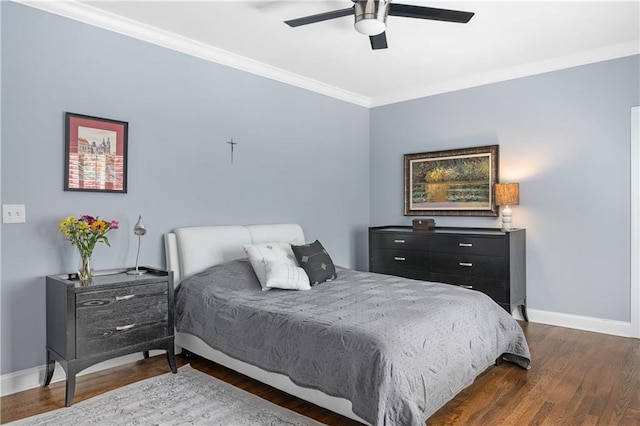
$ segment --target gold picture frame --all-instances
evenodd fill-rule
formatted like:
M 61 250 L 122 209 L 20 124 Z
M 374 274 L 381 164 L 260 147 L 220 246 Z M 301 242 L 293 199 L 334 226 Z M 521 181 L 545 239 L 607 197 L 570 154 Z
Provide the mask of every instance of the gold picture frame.
M 499 145 L 492 145 L 479 147 L 410 154 L 404 154 L 404 216 L 420 215 L 425 216 L 498 216 L 498 211 L 494 201 L 494 184 L 497 183 L 499 160 Z

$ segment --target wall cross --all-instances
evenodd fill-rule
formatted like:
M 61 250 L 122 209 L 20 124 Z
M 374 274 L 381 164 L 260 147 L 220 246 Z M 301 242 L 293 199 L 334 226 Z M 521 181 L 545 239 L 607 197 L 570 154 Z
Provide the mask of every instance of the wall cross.
M 231 140 L 226 142 L 228 144 L 230 144 L 231 156 L 231 162 L 233 165 L 234 159 L 234 146 L 238 144 L 239 143 L 234 142 L 232 137 Z

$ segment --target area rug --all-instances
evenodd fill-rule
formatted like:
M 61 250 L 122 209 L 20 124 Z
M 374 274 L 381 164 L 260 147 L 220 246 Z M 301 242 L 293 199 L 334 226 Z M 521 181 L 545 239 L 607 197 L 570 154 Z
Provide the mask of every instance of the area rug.
M 177 374 L 168 373 L 131 384 L 75 404 L 70 407 L 60 409 L 10 423 L 11 426 L 24 425 L 181 425 L 204 425 L 255 426 L 259 425 L 308 426 L 318 426 L 320 423 L 274 404 L 220 380 L 194 369 L 188 364 L 179 369 Z

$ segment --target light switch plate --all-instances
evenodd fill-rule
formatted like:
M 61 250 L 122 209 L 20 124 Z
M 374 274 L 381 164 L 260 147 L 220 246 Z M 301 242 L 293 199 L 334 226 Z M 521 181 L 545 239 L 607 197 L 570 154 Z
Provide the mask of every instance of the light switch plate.
M 26 223 L 26 209 L 24 204 L 3 204 L 2 207 L 3 223 Z

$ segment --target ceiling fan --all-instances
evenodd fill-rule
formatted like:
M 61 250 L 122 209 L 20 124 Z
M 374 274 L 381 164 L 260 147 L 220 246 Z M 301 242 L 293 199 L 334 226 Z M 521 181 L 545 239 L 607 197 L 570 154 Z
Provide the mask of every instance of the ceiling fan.
M 460 23 L 466 23 L 473 17 L 475 13 L 461 11 L 391 3 L 391 0 L 352 0 L 354 5 L 348 8 L 331 11 L 285 21 L 290 27 L 296 27 L 337 18 L 350 15 L 355 15 L 355 29 L 359 32 L 369 36 L 372 49 L 384 49 L 388 47 L 385 33 L 386 27 L 386 20 L 388 15 Z

